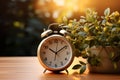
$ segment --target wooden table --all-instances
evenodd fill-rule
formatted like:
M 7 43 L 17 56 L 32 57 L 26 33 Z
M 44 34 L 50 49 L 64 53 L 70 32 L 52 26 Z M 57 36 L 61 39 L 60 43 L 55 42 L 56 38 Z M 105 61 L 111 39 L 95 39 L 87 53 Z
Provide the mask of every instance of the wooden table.
M 76 73 L 74 72 L 76 71 L 71 70 L 71 67 L 68 69 L 70 74 L 67 75 L 65 71 L 64 71 L 60 74 L 54 74 L 48 71 L 44 74 L 43 75 L 44 68 L 40 65 L 38 60 L 37 57 L 0 57 L 0 80 L 120 80 L 120 75 L 118 74 L 93 74 L 89 73 L 89 72 L 87 69 L 85 73 L 81 75 Z M 74 63 L 72 65 L 76 62 L 75 60 Z

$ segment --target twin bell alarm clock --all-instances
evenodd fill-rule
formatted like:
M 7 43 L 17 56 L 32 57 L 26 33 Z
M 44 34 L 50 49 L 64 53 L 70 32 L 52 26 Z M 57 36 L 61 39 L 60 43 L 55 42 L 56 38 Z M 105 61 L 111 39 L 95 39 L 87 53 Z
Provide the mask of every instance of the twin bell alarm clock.
M 54 72 L 59 72 L 65 70 L 66 70 L 67 74 L 68 72 L 67 68 L 71 65 L 71 64 L 73 60 L 73 54 L 72 47 L 68 40 L 65 37 L 67 33 L 67 31 L 66 31 L 62 28 L 62 24 L 61 27 L 59 24 L 55 23 L 49 25 L 47 30 L 42 33 L 41 36 L 43 39 L 40 43 L 37 50 L 37 56 L 40 63 L 45 69 L 44 73 L 45 71 L 46 73 L 46 69 L 47 70 Z

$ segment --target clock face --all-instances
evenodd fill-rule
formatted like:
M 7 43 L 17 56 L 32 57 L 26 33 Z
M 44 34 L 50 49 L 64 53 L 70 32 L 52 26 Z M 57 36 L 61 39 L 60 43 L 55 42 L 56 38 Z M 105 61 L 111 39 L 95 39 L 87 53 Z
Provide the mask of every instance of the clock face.
M 71 45 L 69 43 L 63 36 L 57 35 L 53 35 L 51 36 L 50 36 L 44 39 L 40 44 L 38 48 L 38 50 L 37 55 L 40 62 L 46 69 L 55 71 L 59 70 L 63 70 L 67 68 L 72 63 L 73 57 Z

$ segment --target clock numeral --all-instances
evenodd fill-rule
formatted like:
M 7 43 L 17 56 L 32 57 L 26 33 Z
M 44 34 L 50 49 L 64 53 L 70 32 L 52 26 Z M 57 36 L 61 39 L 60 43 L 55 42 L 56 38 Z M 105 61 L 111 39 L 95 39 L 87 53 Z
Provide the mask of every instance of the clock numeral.
M 69 55 L 69 52 L 67 50 L 66 54 Z
M 57 64 L 55 64 L 55 67 L 57 67 Z
M 48 46 L 44 46 L 45 49 L 48 49 Z
M 46 58 L 45 56 L 44 61 L 47 61 L 47 57 Z
M 68 46 L 66 44 L 65 48 L 66 50 Z
M 68 60 L 66 57 L 65 60 Z
M 62 66 L 63 66 L 63 62 L 60 62 Z
M 51 60 L 48 65 L 51 66 L 52 64 Z
M 53 41 L 56 43 L 58 43 L 58 40 L 56 39 Z
M 52 44 L 52 41 L 49 41 L 49 44 Z
M 42 54 L 46 54 L 46 52 L 42 52 Z

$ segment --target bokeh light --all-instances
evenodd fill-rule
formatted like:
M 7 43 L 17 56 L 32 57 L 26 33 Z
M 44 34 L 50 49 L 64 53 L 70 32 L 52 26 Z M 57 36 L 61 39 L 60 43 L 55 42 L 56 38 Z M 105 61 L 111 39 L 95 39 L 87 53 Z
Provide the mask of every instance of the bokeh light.
M 68 18 L 72 18 L 74 15 L 75 17 L 74 13 L 79 13 L 77 14 L 84 12 L 87 4 L 89 3 L 89 0 L 37 0 L 35 3 L 35 12 L 39 18 L 46 17 L 47 19 L 51 19 L 53 21 L 57 22 L 61 22 L 61 18 L 65 16 Z
M 118 4 L 120 1 L 118 0 L 101 0 L 103 1 L 95 0 L 36 0 L 34 6 L 35 10 L 35 14 L 41 19 L 42 19 L 42 21 L 46 23 L 51 22 L 49 23 L 56 22 L 61 22 L 62 18 L 62 17 L 66 16 L 68 19 L 73 18 L 80 19 L 78 18 L 82 15 L 84 15 L 84 13 L 87 8 L 91 8 L 97 10 L 98 13 L 99 11 L 99 14 L 102 14 L 105 9 L 109 7 L 113 10 L 111 11 L 118 10 L 119 10 L 119 4 Z

